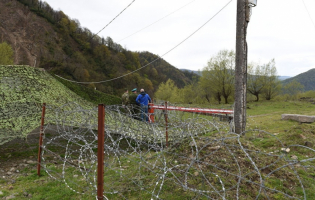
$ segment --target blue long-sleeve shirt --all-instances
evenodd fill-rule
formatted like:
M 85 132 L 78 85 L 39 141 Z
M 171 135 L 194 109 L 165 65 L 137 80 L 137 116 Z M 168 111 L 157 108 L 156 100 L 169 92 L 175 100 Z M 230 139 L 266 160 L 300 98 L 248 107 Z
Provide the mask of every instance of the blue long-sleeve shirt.
M 142 92 L 137 96 L 136 101 L 137 102 L 141 104 L 139 105 L 148 105 L 149 102 L 151 102 L 151 97 L 150 99 L 149 95 L 144 92 Z

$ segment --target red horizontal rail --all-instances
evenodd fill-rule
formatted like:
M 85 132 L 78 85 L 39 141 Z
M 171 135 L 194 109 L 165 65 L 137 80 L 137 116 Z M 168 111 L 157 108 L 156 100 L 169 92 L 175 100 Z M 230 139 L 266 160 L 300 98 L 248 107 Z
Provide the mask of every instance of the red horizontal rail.
M 167 106 L 167 110 L 174 110 L 186 112 L 200 113 L 207 114 L 222 114 L 231 115 L 235 112 L 233 110 L 217 109 L 210 109 L 192 108 L 179 107 L 171 106 Z M 163 110 L 165 110 L 165 106 L 161 105 L 152 105 L 151 108 Z

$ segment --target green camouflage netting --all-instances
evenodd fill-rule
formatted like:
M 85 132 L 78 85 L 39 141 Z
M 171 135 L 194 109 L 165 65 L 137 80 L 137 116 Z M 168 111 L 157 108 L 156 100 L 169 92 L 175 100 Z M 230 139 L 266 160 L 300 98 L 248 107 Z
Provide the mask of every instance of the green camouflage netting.
M 0 65 L 0 145 L 13 139 L 19 137 L 25 137 L 29 133 L 40 125 L 41 114 L 42 110 L 42 105 L 44 102 L 50 105 L 60 106 L 69 102 L 75 102 L 86 107 L 92 106 L 92 104 L 87 102 L 80 97 L 79 97 L 55 79 L 48 73 L 43 70 L 27 66 L 6 66 Z

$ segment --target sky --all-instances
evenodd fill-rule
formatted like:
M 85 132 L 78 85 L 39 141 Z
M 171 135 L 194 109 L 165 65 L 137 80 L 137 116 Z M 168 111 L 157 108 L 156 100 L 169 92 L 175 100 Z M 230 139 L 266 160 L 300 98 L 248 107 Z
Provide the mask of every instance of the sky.
M 208 61 L 221 50 L 235 50 L 236 32 L 236 16 L 237 0 L 161 0 L 157 1 L 149 0 L 75 0 L 45 0 L 55 10 L 61 10 L 72 19 L 78 19 L 82 27 L 88 28 L 93 33 L 97 33 L 106 26 L 98 35 L 105 38 L 109 36 L 118 44 L 131 51 L 148 51 L 160 56 L 172 65 L 180 69 L 201 70 L 206 66 Z M 253 62 L 257 64 L 267 64 L 271 59 L 275 59 L 278 75 L 283 76 L 294 76 L 307 71 L 315 67 L 315 0 L 257 0 L 257 6 L 252 8 L 251 17 L 247 30 L 248 56 L 248 62 Z M 116 18 L 121 11 L 124 11 Z

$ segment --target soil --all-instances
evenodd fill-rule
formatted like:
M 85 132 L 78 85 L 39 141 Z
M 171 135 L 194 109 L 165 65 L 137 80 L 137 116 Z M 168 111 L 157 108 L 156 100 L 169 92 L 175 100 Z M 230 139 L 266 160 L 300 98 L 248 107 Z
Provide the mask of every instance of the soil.
M 32 168 L 36 169 L 37 159 L 38 154 L 39 134 L 39 127 L 34 130 L 25 138 L 17 138 L 0 146 L 0 179 L 3 179 L 9 181 L 17 177 L 22 176 L 21 171 L 26 168 Z

